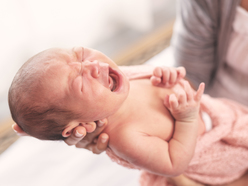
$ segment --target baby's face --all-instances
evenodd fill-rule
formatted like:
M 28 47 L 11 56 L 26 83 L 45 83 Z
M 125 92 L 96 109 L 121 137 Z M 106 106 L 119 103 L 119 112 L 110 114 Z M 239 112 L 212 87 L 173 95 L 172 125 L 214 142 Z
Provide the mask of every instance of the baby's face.
M 53 90 L 57 95 L 58 97 L 62 97 L 64 101 L 63 105 L 68 109 L 73 111 L 82 113 L 82 117 L 80 119 L 85 122 L 90 122 L 109 117 L 119 109 L 127 97 L 129 90 L 129 82 L 125 76 L 114 62 L 106 56 L 98 51 L 91 49 L 78 47 L 68 50 L 62 50 L 60 49 L 56 51 L 57 60 L 51 66 L 47 72 L 55 75 L 52 84 L 57 83 L 51 87 L 57 87 Z

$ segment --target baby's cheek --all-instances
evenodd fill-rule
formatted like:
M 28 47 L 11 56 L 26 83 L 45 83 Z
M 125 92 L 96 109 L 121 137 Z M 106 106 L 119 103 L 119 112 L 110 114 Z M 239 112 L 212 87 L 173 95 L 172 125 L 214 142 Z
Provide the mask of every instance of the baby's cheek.
M 72 84 L 72 90 L 76 93 L 81 93 L 82 91 L 82 87 L 83 89 L 82 84 L 82 79 L 80 76 L 76 78 L 75 79 Z

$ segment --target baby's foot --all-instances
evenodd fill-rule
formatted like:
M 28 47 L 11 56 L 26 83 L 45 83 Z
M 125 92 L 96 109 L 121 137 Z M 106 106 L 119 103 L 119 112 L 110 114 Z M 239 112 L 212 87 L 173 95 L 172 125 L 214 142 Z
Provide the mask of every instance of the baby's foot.
M 174 118 L 179 121 L 186 122 L 190 122 L 195 121 L 198 117 L 199 110 L 201 97 L 204 91 L 205 86 L 204 82 L 200 84 L 198 89 L 196 92 L 191 88 L 189 83 L 187 82 L 189 81 L 181 80 L 180 83 L 182 86 L 184 91 L 177 95 L 173 94 L 169 95 L 167 95 L 164 102 L 165 106 L 169 109 Z

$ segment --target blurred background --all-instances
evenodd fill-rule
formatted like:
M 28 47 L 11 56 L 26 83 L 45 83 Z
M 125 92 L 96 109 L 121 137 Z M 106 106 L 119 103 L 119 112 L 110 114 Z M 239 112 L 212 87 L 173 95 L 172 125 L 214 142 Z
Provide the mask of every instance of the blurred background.
M 0 121 L 9 117 L 9 113 L 7 103 L 7 93 L 11 82 L 15 74 L 22 64 L 29 58 L 40 51 L 53 47 L 69 47 L 80 46 L 91 47 L 99 50 L 113 58 L 157 29 L 173 20 L 175 15 L 175 1 L 169 0 L 80 0 L 44 0 L 40 1 L 36 0 L 9 0 L 7 1 L 1 1 L 0 10 L 0 52 Z
M 130 65 L 141 64 L 155 55 L 169 45 L 174 20 L 176 12 L 176 1 L 172 0 L 69 0 L 6 0 L 0 1 L 0 92 L 0 153 L 4 152 L 18 138 L 11 130 L 12 123 L 9 111 L 7 100 L 8 89 L 15 74 L 24 62 L 36 53 L 51 47 L 68 47 L 81 46 L 93 48 L 101 51 L 113 59 L 120 65 Z M 4 156 L 0 154 L 0 160 Z

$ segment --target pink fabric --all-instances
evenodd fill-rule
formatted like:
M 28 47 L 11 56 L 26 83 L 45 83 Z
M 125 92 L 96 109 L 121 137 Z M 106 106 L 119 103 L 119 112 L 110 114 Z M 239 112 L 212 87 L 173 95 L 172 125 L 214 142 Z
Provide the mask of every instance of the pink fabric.
M 248 108 L 230 100 L 222 99 L 214 99 L 204 94 L 201 104 L 201 109 L 209 114 L 212 120 L 213 128 L 198 138 L 198 140 L 194 156 L 184 174 L 185 175 L 190 178 L 206 184 L 222 184 L 230 182 L 242 176 L 246 171 L 248 167 Z M 145 171 L 142 171 L 140 182 L 141 186 L 172 186 L 167 182 L 166 177 L 155 175 Z M 138 168 L 116 156 L 109 148 L 107 152 L 111 159 L 119 164 L 129 168 Z

